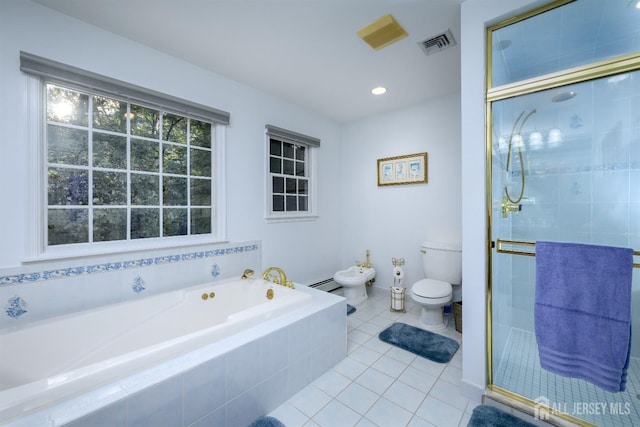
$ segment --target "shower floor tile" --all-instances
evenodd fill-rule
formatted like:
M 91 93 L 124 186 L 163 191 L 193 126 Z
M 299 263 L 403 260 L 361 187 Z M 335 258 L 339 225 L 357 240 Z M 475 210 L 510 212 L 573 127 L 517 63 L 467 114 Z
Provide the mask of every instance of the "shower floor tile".
M 540 366 L 535 336 L 532 332 L 511 328 L 502 360 L 497 364 L 494 385 L 538 402 L 547 399 L 552 410 L 569 414 L 600 426 L 640 426 L 640 359 L 631 358 L 628 373 L 627 391 L 619 393 L 607 392 L 592 384 L 583 380 L 567 378 L 548 372 Z

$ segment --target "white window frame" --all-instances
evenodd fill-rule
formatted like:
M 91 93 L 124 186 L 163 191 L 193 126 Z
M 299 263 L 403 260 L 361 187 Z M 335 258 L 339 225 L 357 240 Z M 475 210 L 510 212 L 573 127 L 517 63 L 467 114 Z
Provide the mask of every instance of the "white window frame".
M 214 218 L 212 225 L 212 233 L 181 236 L 177 236 L 48 246 L 46 229 L 47 219 L 47 159 L 45 135 L 46 121 L 46 85 L 50 83 L 70 87 L 83 87 L 82 76 L 86 75 L 91 79 L 100 78 L 112 85 L 129 89 L 129 93 L 102 91 L 106 96 L 112 95 L 117 98 L 124 98 L 133 103 L 140 102 L 144 104 L 167 108 L 159 102 L 164 99 L 162 94 L 48 60 L 21 52 L 21 70 L 26 72 L 27 102 L 26 130 L 27 134 L 26 163 L 27 193 L 25 199 L 25 252 L 23 261 L 27 262 L 144 250 L 181 247 L 202 244 L 208 244 L 226 241 L 226 213 L 225 158 L 226 126 L 229 122 L 229 114 L 225 112 L 167 96 L 166 101 L 173 111 L 178 111 L 193 118 L 212 122 L 212 181 L 212 214 Z M 80 75 L 80 82 L 76 83 L 65 78 L 58 78 L 37 71 L 40 66 L 48 72 L 51 68 L 62 70 L 71 70 L 72 76 Z M 176 110 L 175 105 L 183 105 L 183 110 Z M 196 111 L 195 115 L 191 113 L 189 107 Z M 34 63 L 36 70 L 29 69 Z
M 271 125 L 266 125 L 265 130 L 265 157 L 266 161 L 265 166 L 265 217 L 268 222 L 276 222 L 299 221 L 313 220 L 317 218 L 317 181 L 316 176 L 317 162 L 317 151 L 320 146 L 320 140 L 316 138 Z M 308 180 L 308 207 L 307 211 L 273 211 L 273 175 L 270 171 L 270 142 L 271 138 L 296 145 L 301 145 L 305 146 L 306 157 L 305 160 L 305 176 Z

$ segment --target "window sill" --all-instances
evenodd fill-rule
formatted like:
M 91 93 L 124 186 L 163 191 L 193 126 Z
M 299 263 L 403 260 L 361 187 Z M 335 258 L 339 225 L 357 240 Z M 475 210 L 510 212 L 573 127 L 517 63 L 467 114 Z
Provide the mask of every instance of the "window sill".
M 268 223 L 275 223 L 292 222 L 315 221 L 318 219 L 318 215 L 308 215 L 304 216 L 288 216 L 266 217 L 265 220 Z
M 226 243 L 226 240 L 218 239 L 210 235 L 201 235 L 188 238 L 183 237 L 154 239 L 148 239 L 133 241 L 119 241 L 88 245 L 83 247 L 59 246 L 49 248 L 42 253 L 30 256 L 26 256 L 23 260 L 24 263 L 33 263 L 58 260 L 73 259 L 102 256 L 127 253 L 178 248 L 208 244 L 217 244 Z

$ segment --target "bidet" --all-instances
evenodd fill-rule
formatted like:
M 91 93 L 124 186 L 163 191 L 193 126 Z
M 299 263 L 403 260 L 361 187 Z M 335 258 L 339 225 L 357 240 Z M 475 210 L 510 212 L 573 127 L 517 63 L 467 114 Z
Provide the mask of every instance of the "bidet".
M 339 271 L 334 274 L 334 280 L 343 287 L 343 295 L 347 300 L 348 303 L 354 305 L 363 302 L 367 299 L 366 284 L 369 281 L 374 280 L 376 273 L 375 268 L 356 265 Z

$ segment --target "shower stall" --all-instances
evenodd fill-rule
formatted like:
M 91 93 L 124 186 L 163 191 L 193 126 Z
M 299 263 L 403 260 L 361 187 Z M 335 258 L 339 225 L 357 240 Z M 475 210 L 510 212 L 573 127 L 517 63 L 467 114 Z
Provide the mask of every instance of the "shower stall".
M 540 419 L 552 415 L 586 425 L 615 426 L 640 425 L 640 256 L 640 85 L 640 8 L 636 8 L 637 0 L 567 0 L 555 2 L 493 26 L 487 30 L 487 156 L 490 265 L 488 278 L 489 312 L 488 318 L 489 388 L 492 392 L 523 405 Z M 607 392 L 586 381 L 564 377 L 546 371 L 540 366 L 534 329 L 535 270 L 535 242 L 539 240 L 569 242 L 628 247 L 635 249 L 632 290 L 632 329 L 631 356 L 626 391 L 617 393 Z

